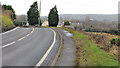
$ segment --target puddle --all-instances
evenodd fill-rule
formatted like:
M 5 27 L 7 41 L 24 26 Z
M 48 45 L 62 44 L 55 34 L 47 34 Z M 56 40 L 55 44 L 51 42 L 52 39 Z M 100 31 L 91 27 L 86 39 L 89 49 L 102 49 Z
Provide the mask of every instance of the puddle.
M 66 33 L 66 36 L 71 37 L 74 35 L 70 33 Z
M 63 32 L 67 33 L 69 32 L 64 30 Z

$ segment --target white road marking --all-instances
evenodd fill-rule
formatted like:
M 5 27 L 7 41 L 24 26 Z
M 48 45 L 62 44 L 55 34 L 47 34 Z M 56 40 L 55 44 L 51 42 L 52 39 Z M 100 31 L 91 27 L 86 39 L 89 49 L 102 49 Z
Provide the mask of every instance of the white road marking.
M 18 40 L 19 41 L 25 38 L 26 37 L 23 37 Z
M 13 29 L 6 32 L 0 34 L 5 34 L 13 31 L 17 29 L 17 28 L 21 28 L 19 27 L 17 27 Z
M 17 41 L 21 41 L 22 40 L 34 32 L 34 27 L 31 32 L 25 36 L 13 42 L 2 46 L 2 48 L 4 48 L 9 46 L 17 42 Z
M 31 35 L 29 34 L 25 35 L 27 36 Z
M 33 33 L 34 29 L 33 27 L 33 29 L 29 34 L 25 35 L 28 36 Z
M 13 43 L 10 43 L 6 45 L 2 46 L 2 48 L 4 48 L 15 43 L 16 42 L 11 42 Z
M 36 67 L 35 68 L 39 67 L 37 66 L 41 66 L 41 65 L 48 55 L 53 47 L 55 43 L 56 39 L 56 34 L 54 30 L 52 29 L 50 30 L 52 30 L 54 34 L 54 38 L 53 42 L 50 47 L 47 51 L 39 62 L 35 65 Z

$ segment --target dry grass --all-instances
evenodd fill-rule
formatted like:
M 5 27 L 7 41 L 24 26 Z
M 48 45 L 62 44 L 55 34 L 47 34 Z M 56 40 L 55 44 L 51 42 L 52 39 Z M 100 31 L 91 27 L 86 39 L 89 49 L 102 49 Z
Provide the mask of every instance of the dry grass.
M 116 57 L 116 60 L 117 58 L 120 62 L 119 57 L 120 59 L 119 54 L 119 49 L 120 47 L 116 46 L 117 45 L 112 45 L 112 47 L 110 46 L 109 41 L 110 39 L 115 38 L 120 38 L 120 36 L 108 34 L 108 33 L 92 32 L 86 32 L 87 36 L 88 35 L 90 40 L 93 40 L 97 45 L 98 43 L 98 46 L 99 48 L 104 50 L 108 52 L 110 54 Z

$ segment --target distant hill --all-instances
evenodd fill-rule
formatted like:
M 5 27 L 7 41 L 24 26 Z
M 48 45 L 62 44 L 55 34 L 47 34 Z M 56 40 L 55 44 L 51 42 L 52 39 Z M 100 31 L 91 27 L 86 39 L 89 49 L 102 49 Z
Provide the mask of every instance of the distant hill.
M 110 22 L 114 21 L 118 21 L 118 15 L 116 14 L 61 14 L 59 15 L 60 17 L 60 21 L 63 20 L 77 20 L 84 21 L 87 16 L 94 20 L 101 21 L 109 21 Z M 27 20 L 27 16 L 25 15 L 18 15 L 15 17 L 19 20 Z M 47 16 L 46 16 L 41 16 L 41 21 L 43 22 L 49 19 L 48 18 Z
M 19 21 L 27 21 L 27 16 L 25 15 L 16 15 L 16 20 Z
M 67 20 L 76 19 L 82 21 L 84 21 L 87 16 L 94 20 L 103 21 L 118 21 L 118 15 L 116 14 L 60 14 L 60 18 L 64 20 L 67 19 Z

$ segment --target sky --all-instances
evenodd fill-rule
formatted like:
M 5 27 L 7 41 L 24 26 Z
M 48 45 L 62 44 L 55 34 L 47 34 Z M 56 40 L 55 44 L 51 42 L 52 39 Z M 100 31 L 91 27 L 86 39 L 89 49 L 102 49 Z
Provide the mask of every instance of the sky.
M 58 13 L 61 14 L 117 14 L 118 12 L 118 3 L 120 0 L 41 0 L 41 16 L 48 16 L 49 13 L 51 8 L 55 6 L 56 5 L 57 5 Z M 32 6 L 33 2 L 37 1 L 39 6 L 40 0 L 0 0 L 1 4 L 3 4 L 12 5 L 12 6 L 14 9 L 17 15 L 26 14 L 27 14 L 28 9 L 29 10 L 31 4 Z

